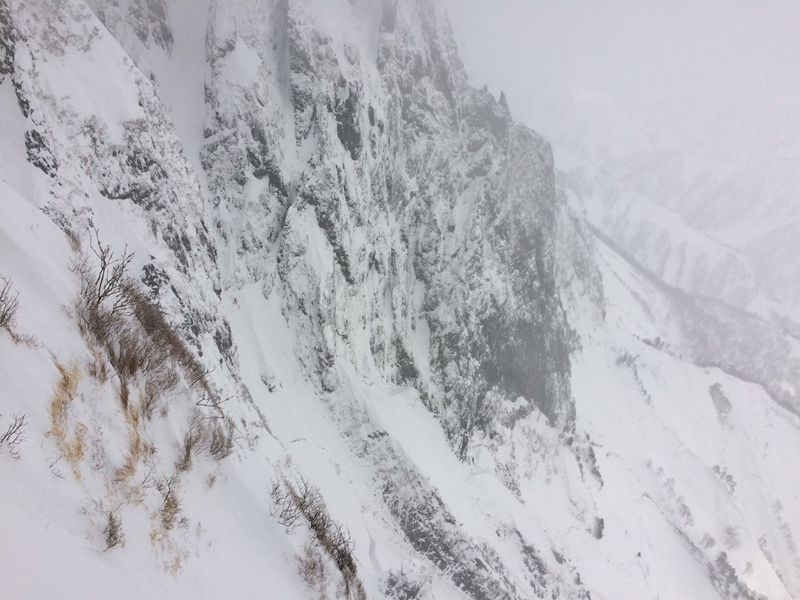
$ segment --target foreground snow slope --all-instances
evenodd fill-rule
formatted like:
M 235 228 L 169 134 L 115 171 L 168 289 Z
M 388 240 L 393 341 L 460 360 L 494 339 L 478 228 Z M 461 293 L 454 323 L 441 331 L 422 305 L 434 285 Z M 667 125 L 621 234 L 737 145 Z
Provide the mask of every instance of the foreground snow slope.
M 24 438 L 0 443 L 0 517 L 0 579 L 9 598 L 159 597 L 464 599 L 581 598 L 792 598 L 800 595 L 799 474 L 787 466 L 800 452 L 800 419 L 774 401 L 792 380 L 791 353 L 751 384 L 731 375 L 750 339 L 725 326 L 737 315 L 678 294 L 595 234 L 567 206 L 575 187 L 557 193 L 549 144 L 512 120 L 504 103 L 468 86 L 443 13 L 429 0 L 405 3 L 209 2 L 189 20 L 187 2 L 89 2 L 0 2 L 3 48 L 0 64 L 0 273 L 20 296 L 16 322 L 0 332 L 0 433 L 24 414 Z M 126 248 L 135 254 L 127 270 L 137 288 L 92 305 L 92 284 L 104 263 L 123 257 Z M 729 341 L 727 354 L 708 341 L 717 332 L 703 324 L 710 313 Z M 750 328 L 763 348 L 786 342 L 758 324 Z M 93 317 L 112 306 L 121 297 L 111 331 Z

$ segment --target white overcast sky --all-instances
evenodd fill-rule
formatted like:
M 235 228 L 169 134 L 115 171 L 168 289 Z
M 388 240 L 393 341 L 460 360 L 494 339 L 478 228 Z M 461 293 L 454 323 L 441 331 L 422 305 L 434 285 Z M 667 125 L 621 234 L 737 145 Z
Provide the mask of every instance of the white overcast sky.
M 617 113 L 606 126 L 619 122 L 622 114 L 640 122 L 655 114 L 663 120 L 681 115 L 698 123 L 714 120 L 716 130 L 725 131 L 723 144 L 749 144 L 760 151 L 777 143 L 787 152 L 794 153 L 800 146 L 800 0 L 445 0 L 457 41 L 473 85 L 487 85 L 496 94 L 505 91 L 515 117 L 549 135 L 559 135 L 559 128 L 574 126 L 556 123 L 553 117 L 554 106 L 569 111 L 571 105 L 596 104 L 591 115 L 576 115 L 575 120 L 590 121 L 606 108 Z

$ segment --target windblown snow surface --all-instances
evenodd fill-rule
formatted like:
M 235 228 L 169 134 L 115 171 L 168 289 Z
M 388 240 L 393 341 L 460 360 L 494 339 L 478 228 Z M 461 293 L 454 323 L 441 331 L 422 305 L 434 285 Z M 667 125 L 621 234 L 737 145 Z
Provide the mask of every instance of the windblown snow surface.
M 752 259 L 725 252 L 669 215 L 654 221 L 647 197 L 585 165 L 557 174 L 548 142 L 512 119 L 504 99 L 469 87 L 444 12 L 434 0 L 391 2 L 284 0 L 0 0 L 0 273 L 20 299 L 15 321 L 0 333 L 0 434 L 24 415 L 23 435 L 0 443 L 0 596 L 4 598 L 391 598 L 402 600 L 800 598 L 799 343 L 778 295 L 755 306 L 748 297 L 737 303 L 737 280 L 724 269 L 748 269 Z M 115 367 L 124 342 L 99 343 L 81 320 L 82 273 L 97 273 L 105 244 L 117 258 L 134 253 L 127 270 L 194 359 L 158 354 L 153 336 L 141 353 L 164 358 L 123 372 Z M 344 534 L 343 553 L 331 550 L 310 519 L 281 515 L 289 490 L 314 489 L 330 530 Z M 681 239 L 683 263 L 658 254 L 658 235 Z M 119 324 L 139 332 L 136 311 L 122 307 Z

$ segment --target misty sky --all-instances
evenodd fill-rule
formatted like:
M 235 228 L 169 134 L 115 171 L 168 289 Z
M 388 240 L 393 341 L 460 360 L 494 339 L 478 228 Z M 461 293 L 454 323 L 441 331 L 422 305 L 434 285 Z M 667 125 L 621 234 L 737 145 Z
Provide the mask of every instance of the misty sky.
M 474 85 L 487 85 L 496 94 L 505 91 L 515 117 L 553 138 L 592 123 L 600 135 L 610 135 L 635 122 L 637 130 L 654 118 L 665 142 L 676 129 L 676 119 L 707 127 L 718 148 L 747 147 L 754 152 L 800 153 L 800 1 L 656 0 L 605 0 L 596 2 L 572 0 L 445 0 L 468 73 Z

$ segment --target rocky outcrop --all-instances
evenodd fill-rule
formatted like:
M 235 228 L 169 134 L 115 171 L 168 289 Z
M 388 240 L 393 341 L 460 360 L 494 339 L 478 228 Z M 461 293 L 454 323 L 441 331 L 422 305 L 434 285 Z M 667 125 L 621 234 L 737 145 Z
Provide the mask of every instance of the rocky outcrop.
M 134 33 L 137 38 L 146 47 L 157 46 L 170 54 L 174 42 L 173 33 L 167 14 L 167 5 L 165 0 L 124 0 L 111 3 L 103 0 L 88 0 L 87 3 L 109 31 L 119 38 L 124 35 L 127 28 Z
M 382 376 L 417 386 L 444 424 L 454 446 L 464 455 L 474 430 L 493 431 L 504 401 L 524 397 L 527 408 L 517 409 L 512 421 L 537 407 L 558 427 L 567 426 L 571 412 L 568 333 L 555 280 L 554 253 L 558 206 L 555 192 L 552 153 L 544 139 L 512 121 L 505 101 L 469 87 L 445 18 L 433 2 L 386 4 L 379 23 L 370 23 L 371 12 L 356 4 L 353 18 L 363 28 L 375 26 L 377 61 L 369 56 L 358 34 L 345 41 L 332 38 L 302 2 L 277 2 L 265 13 L 244 2 L 213 4 L 207 51 L 213 74 L 206 91 L 210 117 L 203 162 L 219 215 L 217 228 L 248 270 L 235 275 L 237 281 L 262 280 L 266 294 L 280 293 L 285 313 L 308 334 L 297 348 L 324 390 L 336 388 L 333 366 L 338 357 L 348 358 L 366 376 Z M 229 72 L 244 56 L 253 61 L 248 80 L 229 85 Z M 247 214 L 245 228 L 233 232 L 231 214 Z M 369 345 L 357 342 L 367 330 Z M 315 261 L 321 243 L 323 259 Z

